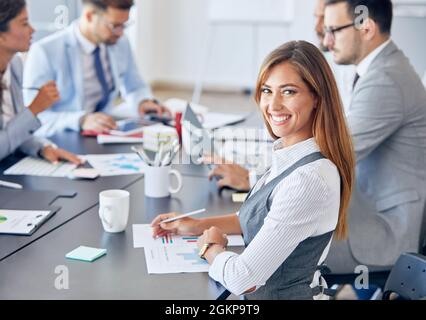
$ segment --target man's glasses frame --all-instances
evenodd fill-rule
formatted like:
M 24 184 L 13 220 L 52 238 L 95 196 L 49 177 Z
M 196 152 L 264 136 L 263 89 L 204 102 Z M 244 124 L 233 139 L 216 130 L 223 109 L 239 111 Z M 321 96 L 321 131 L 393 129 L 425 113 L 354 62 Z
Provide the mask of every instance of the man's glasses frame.
M 114 24 L 109 21 L 103 16 L 102 15 L 102 20 L 103 20 L 105 24 L 108 28 L 113 34 L 118 34 L 133 25 L 134 25 L 134 21 L 132 20 L 130 20 L 122 24 Z
M 350 27 L 354 27 L 355 26 L 355 22 L 353 22 L 342 26 L 336 27 L 324 27 L 324 34 L 330 34 L 334 40 L 335 38 L 335 33 L 348 28 Z

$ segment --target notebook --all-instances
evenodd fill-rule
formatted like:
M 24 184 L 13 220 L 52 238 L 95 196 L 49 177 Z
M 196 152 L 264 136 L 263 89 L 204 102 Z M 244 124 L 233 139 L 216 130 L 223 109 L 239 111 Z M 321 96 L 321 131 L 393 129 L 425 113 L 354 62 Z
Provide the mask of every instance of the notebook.
M 44 223 L 57 212 L 61 208 L 58 207 L 47 210 L 4 210 L 0 209 L 0 234 L 17 235 L 21 235 L 30 236 Z

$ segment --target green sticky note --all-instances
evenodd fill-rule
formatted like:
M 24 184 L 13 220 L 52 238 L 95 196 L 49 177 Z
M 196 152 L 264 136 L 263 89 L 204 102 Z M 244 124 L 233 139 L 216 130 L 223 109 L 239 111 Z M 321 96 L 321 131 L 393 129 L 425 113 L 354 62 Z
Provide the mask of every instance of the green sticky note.
M 105 249 L 100 249 L 83 246 L 81 246 L 66 254 L 65 258 L 76 260 L 84 261 L 88 262 L 92 262 L 97 259 L 106 254 L 107 250 Z

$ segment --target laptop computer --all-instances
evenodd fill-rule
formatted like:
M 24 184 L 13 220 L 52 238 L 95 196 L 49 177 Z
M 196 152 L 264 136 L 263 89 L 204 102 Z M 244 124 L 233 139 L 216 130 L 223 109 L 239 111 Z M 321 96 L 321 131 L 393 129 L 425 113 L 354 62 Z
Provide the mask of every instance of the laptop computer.
M 208 130 L 204 128 L 196 113 L 194 112 L 189 103 L 188 104 L 184 114 L 182 121 L 182 142 L 184 150 L 191 158 L 197 165 L 201 163 L 196 161 L 206 154 L 218 154 L 215 149 L 213 136 Z

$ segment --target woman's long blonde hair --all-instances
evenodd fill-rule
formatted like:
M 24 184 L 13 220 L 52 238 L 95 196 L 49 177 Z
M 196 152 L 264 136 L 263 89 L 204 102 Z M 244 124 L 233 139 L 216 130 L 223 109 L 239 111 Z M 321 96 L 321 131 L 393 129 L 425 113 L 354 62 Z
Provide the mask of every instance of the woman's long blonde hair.
M 322 154 L 337 166 L 341 180 L 341 193 L 339 215 L 334 237 L 340 240 L 345 239 L 348 234 L 347 212 L 351 197 L 355 173 L 355 159 L 351 137 L 345 121 L 342 102 L 334 76 L 328 63 L 321 52 L 313 45 L 305 41 L 293 41 L 280 46 L 267 56 L 261 68 L 256 85 L 255 101 L 259 104 L 261 96 L 261 89 L 274 66 L 287 62 L 294 66 L 316 99 L 317 107 L 314 111 L 313 134 Z M 277 139 L 268 123 L 265 118 L 266 125 L 271 136 Z

